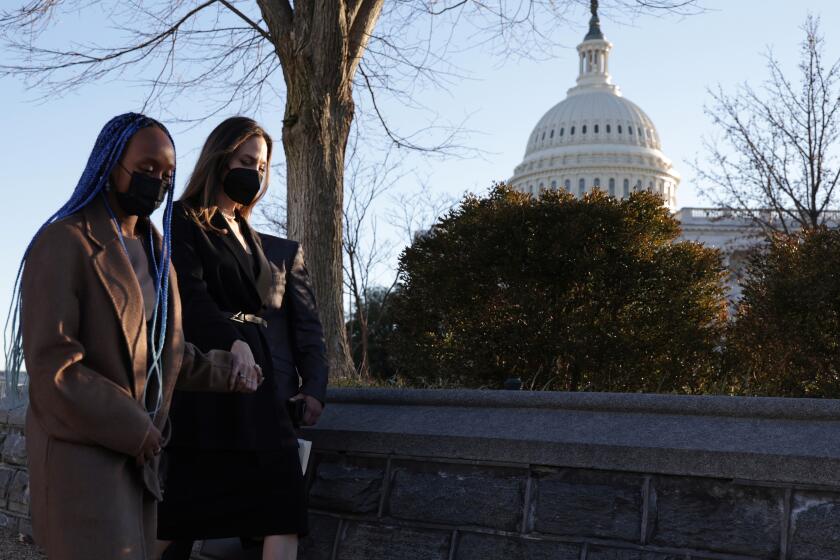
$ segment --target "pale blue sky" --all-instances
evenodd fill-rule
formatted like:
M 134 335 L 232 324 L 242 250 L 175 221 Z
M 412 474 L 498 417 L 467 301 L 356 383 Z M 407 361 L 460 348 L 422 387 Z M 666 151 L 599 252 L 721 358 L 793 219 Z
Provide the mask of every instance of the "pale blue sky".
M 625 96 L 640 105 L 657 125 L 664 151 L 684 177 L 678 192 L 678 206 L 702 205 L 688 163 L 701 151 L 701 138 L 712 130 L 702 108 L 709 100 L 706 89 L 719 83 L 729 92 L 744 80 L 757 85 L 767 76 L 763 55 L 771 46 L 786 68 L 794 70 L 802 34 L 799 28 L 809 12 L 821 16 L 830 61 L 840 57 L 840 40 L 831 33 L 840 21 L 840 3 L 830 0 L 701 0 L 708 11 L 694 17 L 642 17 L 628 24 L 602 17 L 602 30 L 614 45 L 610 65 L 613 78 Z M 5 319 L 15 271 L 25 246 L 40 223 L 66 200 L 76 183 L 101 125 L 114 114 L 138 109 L 144 92 L 134 84 L 118 80 L 91 85 L 77 92 L 42 103 L 33 103 L 36 94 L 27 92 L 19 80 L 0 78 L 0 187 L 6 201 L 0 259 L 7 264 L 0 271 L 0 308 Z M 528 134 L 544 112 L 563 99 L 576 78 L 577 64 L 574 48 L 586 32 L 588 13 L 581 9 L 577 24 L 563 30 L 564 44 L 557 57 L 547 60 L 499 60 L 476 48 L 454 56 L 454 63 L 470 72 L 470 79 L 456 82 L 445 92 L 428 89 L 418 92 L 418 100 L 438 112 L 443 120 L 464 123 L 473 132 L 461 140 L 485 154 L 481 157 L 446 160 L 425 160 L 407 155 L 405 168 L 411 170 L 398 187 L 409 193 L 423 180 L 436 191 L 458 196 L 465 191 L 484 192 L 492 181 L 506 179 L 523 155 Z M 182 126 L 173 127 L 179 158 L 178 194 L 206 135 L 226 115 L 189 130 Z M 56 36 L 94 36 L 101 31 L 101 22 L 80 19 L 60 23 Z M 394 100 L 386 105 L 392 126 L 407 133 L 419 123 L 416 116 L 401 110 Z M 279 141 L 281 113 L 275 106 L 256 116 Z M 278 178 L 271 187 L 280 194 L 284 186 Z

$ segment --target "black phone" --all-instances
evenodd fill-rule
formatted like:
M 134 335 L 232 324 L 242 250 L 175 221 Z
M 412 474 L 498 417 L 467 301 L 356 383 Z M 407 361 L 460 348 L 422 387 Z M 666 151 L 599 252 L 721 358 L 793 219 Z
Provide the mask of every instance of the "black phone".
M 287 402 L 287 409 L 292 423 L 295 428 L 299 428 L 301 425 L 306 412 L 306 407 L 307 405 L 305 399 L 289 399 Z

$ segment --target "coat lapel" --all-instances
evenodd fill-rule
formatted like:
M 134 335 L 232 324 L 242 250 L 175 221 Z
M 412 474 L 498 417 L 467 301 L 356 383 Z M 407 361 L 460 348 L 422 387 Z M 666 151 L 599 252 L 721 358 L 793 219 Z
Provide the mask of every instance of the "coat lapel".
M 253 256 L 257 263 L 257 275 L 255 281 L 255 286 L 262 304 L 266 304 L 268 300 L 273 283 L 272 274 L 269 263 L 263 249 L 260 238 L 247 222 L 243 222 L 244 227 L 247 236 L 251 239 L 252 245 L 255 249 Z
M 117 233 L 116 227 L 107 210 L 103 199 L 98 198 L 85 207 L 83 211 L 87 226 L 87 234 L 99 249 L 92 255 L 93 267 L 110 299 L 124 338 L 129 368 L 134 378 L 129 381 L 129 386 L 133 388 L 135 399 L 142 395 L 145 377 L 147 354 L 146 328 L 142 293 L 135 274 Z
M 253 282 L 254 278 L 253 270 L 243 256 L 244 250 L 224 219 L 218 211 L 215 216 L 211 220 L 214 226 L 226 232 L 219 236 L 227 249 L 236 260 L 242 272 L 246 278 Z
M 270 290 L 271 279 L 267 261 L 264 254 L 260 243 L 246 221 L 241 221 L 240 226 L 242 230 L 243 237 L 252 241 L 251 246 L 258 248 L 251 253 L 257 264 L 258 271 L 256 276 L 250 263 L 245 259 L 244 250 L 239 241 L 230 230 L 228 225 L 219 212 L 212 218 L 214 226 L 227 232 L 220 236 L 224 244 L 236 260 L 242 273 L 248 281 L 255 295 L 260 303 L 265 302 Z

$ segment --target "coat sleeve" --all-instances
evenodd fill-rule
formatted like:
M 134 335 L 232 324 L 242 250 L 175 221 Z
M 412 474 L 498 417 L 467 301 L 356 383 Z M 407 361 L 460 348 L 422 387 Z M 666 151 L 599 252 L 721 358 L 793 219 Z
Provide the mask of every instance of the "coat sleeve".
M 232 353 L 221 350 L 214 350 L 204 353 L 197 349 L 193 344 L 186 342 L 184 346 L 183 357 L 175 389 L 189 391 L 226 392 L 232 391 L 231 363 Z
M 323 330 L 319 317 L 315 298 L 304 259 L 303 248 L 298 245 L 287 273 L 286 296 L 289 307 L 289 315 L 292 349 L 298 373 L 302 379 L 301 392 L 316 398 L 323 404 L 325 400 L 328 377 L 328 367 Z
M 96 444 L 129 456 L 138 455 L 152 426 L 151 419 L 138 401 L 133 398 L 128 390 L 90 368 L 85 362 L 85 346 L 79 338 L 80 296 L 83 292 L 81 268 L 86 261 L 78 232 L 67 226 L 59 224 L 49 227 L 40 234 L 27 256 L 22 279 L 22 330 L 25 360 L 29 382 L 30 403 L 44 429 L 53 437 L 88 444 Z
M 192 340 L 197 332 L 201 333 L 199 346 L 203 348 L 225 350 L 229 350 L 235 341 L 244 339 L 233 325 L 230 320 L 220 309 L 210 294 L 205 280 L 204 267 L 201 256 L 197 250 L 201 229 L 189 217 L 182 206 L 178 205 L 173 213 L 171 231 L 172 247 L 172 259 L 178 278 L 182 308 L 183 325 L 188 339 Z

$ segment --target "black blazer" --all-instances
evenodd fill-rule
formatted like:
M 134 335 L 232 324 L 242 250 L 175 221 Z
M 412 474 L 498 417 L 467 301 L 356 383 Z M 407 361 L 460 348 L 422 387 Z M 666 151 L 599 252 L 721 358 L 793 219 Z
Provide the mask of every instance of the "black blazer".
M 259 237 L 272 274 L 271 288 L 263 316 L 269 323 L 266 332 L 275 374 L 282 394 L 288 398 L 300 392 L 314 397 L 324 404 L 328 377 L 328 365 L 324 337 L 314 294 L 304 260 L 303 250 L 298 242 L 266 234 L 258 233 Z
M 171 446 L 225 449 L 273 449 L 297 445 L 295 432 L 290 422 L 284 396 L 275 374 L 266 335 L 266 328 L 257 324 L 236 322 L 230 319 L 231 314 L 239 312 L 261 316 L 271 290 L 272 272 L 263 252 L 259 238 L 243 219 L 239 220 L 243 234 L 251 249 L 251 255 L 247 254 L 232 232 L 228 231 L 225 219 L 217 213 L 212 223 L 225 234 L 203 229 L 188 216 L 182 202 L 176 202 L 173 208 L 171 232 L 172 238 L 172 260 L 178 277 L 182 307 L 182 321 L 185 338 L 202 350 L 216 349 L 229 350 L 236 339 L 247 342 L 263 372 L 265 381 L 254 394 L 229 393 L 225 394 L 175 392 L 171 415 L 173 427 Z

